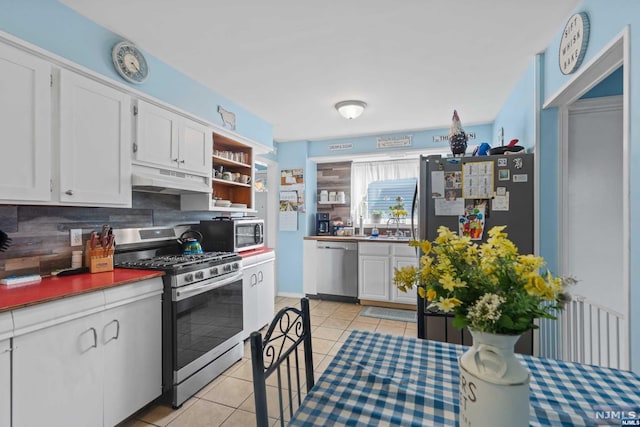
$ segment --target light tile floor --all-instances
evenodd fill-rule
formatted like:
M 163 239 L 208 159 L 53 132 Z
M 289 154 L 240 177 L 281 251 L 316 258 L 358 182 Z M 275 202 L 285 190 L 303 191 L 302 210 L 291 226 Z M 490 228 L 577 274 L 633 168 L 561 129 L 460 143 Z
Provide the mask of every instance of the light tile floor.
M 158 426 L 182 427 L 255 426 L 255 415 L 249 341 L 245 342 L 244 357 L 201 390 L 180 408 L 175 410 L 170 407 L 153 404 L 143 409 L 121 424 L 121 427 Z M 398 335 L 417 336 L 417 327 L 415 323 L 387 320 L 360 316 L 362 306 L 354 304 L 316 300 L 310 300 L 313 357 L 315 377 L 319 377 L 338 351 L 351 330 L 355 329 L 384 332 Z M 286 306 L 299 306 L 300 300 L 296 298 L 276 297 L 276 312 Z M 269 414 L 278 414 L 278 409 L 269 407 Z M 268 391 L 275 393 L 277 389 L 271 386 Z M 272 425 L 279 425 L 279 421 L 274 418 Z M 277 404 L 277 397 L 268 400 Z

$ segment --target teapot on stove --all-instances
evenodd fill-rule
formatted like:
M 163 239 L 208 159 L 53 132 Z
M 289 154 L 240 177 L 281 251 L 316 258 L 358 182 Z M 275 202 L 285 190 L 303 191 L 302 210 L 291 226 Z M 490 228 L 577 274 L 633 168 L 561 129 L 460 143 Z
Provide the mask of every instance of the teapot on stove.
M 188 230 L 183 232 L 178 239 L 178 243 L 182 244 L 182 251 L 183 255 L 199 254 L 203 253 L 201 243 L 203 236 L 199 231 L 193 230 Z M 196 236 L 194 237 L 187 237 L 189 236 Z

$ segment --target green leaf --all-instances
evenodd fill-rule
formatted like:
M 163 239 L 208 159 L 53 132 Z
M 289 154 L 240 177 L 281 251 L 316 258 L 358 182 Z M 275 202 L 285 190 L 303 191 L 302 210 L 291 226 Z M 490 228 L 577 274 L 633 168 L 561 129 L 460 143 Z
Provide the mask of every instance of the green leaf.
M 453 319 L 452 324 L 455 328 L 460 330 L 464 328 L 468 323 L 467 317 L 459 313 L 456 313 Z
M 514 323 L 510 316 L 506 315 L 503 314 L 497 323 L 502 328 L 508 329 L 512 329 L 514 327 Z

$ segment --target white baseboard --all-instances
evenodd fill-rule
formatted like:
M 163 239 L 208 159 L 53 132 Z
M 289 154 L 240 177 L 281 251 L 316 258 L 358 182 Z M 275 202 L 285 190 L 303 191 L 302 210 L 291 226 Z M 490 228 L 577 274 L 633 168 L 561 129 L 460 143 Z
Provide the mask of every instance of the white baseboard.
M 278 291 L 277 296 L 282 297 L 297 298 L 301 298 L 305 296 L 303 293 L 295 293 L 283 292 L 279 292 Z

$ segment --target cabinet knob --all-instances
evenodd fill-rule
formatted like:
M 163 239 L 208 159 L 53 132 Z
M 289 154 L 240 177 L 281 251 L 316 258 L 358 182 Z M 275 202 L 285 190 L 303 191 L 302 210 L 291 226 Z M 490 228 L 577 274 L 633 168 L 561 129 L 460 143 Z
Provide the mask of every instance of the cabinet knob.
M 185 160 L 181 160 L 177 163 L 184 164 L 185 162 Z
M 70 189 L 66 191 L 65 194 L 71 196 L 74 194 L 73 190 Z
M 172 160 L 172 161 L 177 162 L 179 162 L 179 159 L 177 158 L 173 159 Z

